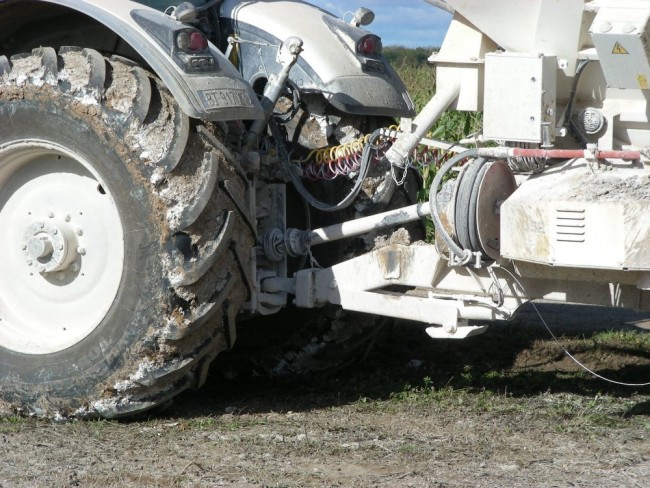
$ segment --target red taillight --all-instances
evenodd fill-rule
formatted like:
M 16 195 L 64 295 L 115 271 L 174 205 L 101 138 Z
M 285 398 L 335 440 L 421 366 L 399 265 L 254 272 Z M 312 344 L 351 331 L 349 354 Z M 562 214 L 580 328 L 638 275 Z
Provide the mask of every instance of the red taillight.
M 375 35 L 367 35 L 360 40 L 357 45 L 357 49 L 358 53 L 368 56 L 372 56 L 381 55 L 383 48 L 381 38 Z
M 202 51 L 208 49 L 208 41 L 206 37 L 201 33 L 197 31 L 193 31 L 189 36 L 190 40 L 190 50 L 195 51 Z
M 206 50 L 208 47 L 208 40 L 200 31 L 181 31 L 176 38 L 176 45 L 179 50 L 187 52 L 198 52 Z

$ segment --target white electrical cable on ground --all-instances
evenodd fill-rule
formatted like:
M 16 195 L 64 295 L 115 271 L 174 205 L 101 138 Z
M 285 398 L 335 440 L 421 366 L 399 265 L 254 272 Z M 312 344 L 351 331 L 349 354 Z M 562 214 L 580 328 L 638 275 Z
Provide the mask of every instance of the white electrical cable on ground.
M 650 382 L 646 383 L 628 383 L 616 381 L 605 377 L 592 370 L 581 362 L 564 348 L 562 348 L 564 353 L 581 368 L 593 376 L 612 384 L 629 387 L 643 387 L 650 386 Z M 509 274 L 522 290 L 525 299 L 530 302 L 541 321 L 544 326 L 554 340 L 559 343 L 559 340 L 552 331 L 544 319 L 535 303 L 531 299 L 528 294 L 523 285 L 513 273 L 502 267 L 498 268 Z

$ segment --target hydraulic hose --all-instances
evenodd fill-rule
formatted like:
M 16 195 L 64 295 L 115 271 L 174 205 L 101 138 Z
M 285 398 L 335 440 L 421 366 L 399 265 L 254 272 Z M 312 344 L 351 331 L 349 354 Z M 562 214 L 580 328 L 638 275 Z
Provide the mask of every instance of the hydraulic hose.
M 478 157 L 478 149 L 471 149 L 456 155 L 444 164 L 437 172 L 431 186 L 429 194 L 429 204 L 431 216 L 435 227 L 436 235 L 440 236 L 453 254 L 459 258 L 462 264 L 468 263 L 472 258 L 472 252 L 467 249 L 463 249 L 455 243 L 451 236 L 446 231 L 440 219 L 437 199 L 438 189 L 445 175 L 456 165 L 464 159 Z
M 586 147 L 588 143 L 585 137 L 577 127 L 572 118 L 574 105 L 577 93 L 578 85 L 583 71 L 592 60 L 585 59 L 579 63 L 576 69 L 566 109 L 565 119 L 563 125 L 569 129 L 572 134 L 582 145 Z
M 291 162 L 290 158 L 282 142 L 283 138 L 276 121 L 272 119 L 269 124 L 274 139 L 281 159 L 290 177 L 292 183 L 300 195 L 309 205 L 318 210 L 325 212 L 334 212 L 342 210 L 350 206 L 361 191 L 363 182 L 367 176 L 375 147 L 375 143 L 381 136 L 380 130 L 376 130 L 370 137 L 368 142 L 365 147 L 362 155 L 362 159 L 357 178 L 353 187 L 347 195 L 339 202 L 335 204 L 329 204 L 321 201 L 312 195 L 302 182 L 301 178 L 296 169 Z
M 572 85 L 566 109 L 566 113 L 564 122 L 564 126 L 570 126 L 572 119 L 573 108 L 575 101 L 577 90 L 581 75 L 584 70 L 591 61 L 592 60 L 585 59 L 580 62 L 577 66 Z

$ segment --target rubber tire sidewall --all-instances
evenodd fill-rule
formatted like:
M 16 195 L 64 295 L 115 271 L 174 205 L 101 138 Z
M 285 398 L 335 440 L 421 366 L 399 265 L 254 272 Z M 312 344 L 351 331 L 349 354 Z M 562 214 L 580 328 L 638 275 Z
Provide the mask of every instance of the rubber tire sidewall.
M 130 349 L 145 337 L 148 329 L 162 322 L 162 308 L 153 304 L 164 303 L 159 295 L 164 292 L 160 259 L 161 247 L 160 231 L 156 233 L 153 208 L 146 186 L 148 182 L 140 178 L 132 163 L 124 160 L 128 152 L 120 140 L 98 116 L 76 114 L 69 107 L 74 103 L 61 94 L 45 99 L 0 100 L 0 119 L 12 122 L 0 124 L 0 145 L 13 141 L 34 139 L 52 142 L 66 148 L 91 164 L 102 180 L 117 207 L 123 229 L 124 243 L 123 273 L 117 294 L 111 307 L 99 325 L 85 338 L 73 346 L 56 353 L 40 355 L 23 354 L 0 347 L 0 394 L 6 401 L 24 403 L 34 401 L 43 396 L 49 399 L 75 399 L 74 404 L 80 404 L 85 396 L 96 398 L 102 390 L 113 386 L 105 383 L 113 373 L 122 370 Z

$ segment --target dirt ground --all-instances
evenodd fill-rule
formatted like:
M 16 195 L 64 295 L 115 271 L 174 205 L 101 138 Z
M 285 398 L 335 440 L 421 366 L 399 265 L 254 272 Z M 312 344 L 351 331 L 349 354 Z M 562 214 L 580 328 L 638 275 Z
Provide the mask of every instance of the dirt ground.
M 107 486 L 154 487 L 225 486 L 248 487 L 358 486 L 437 487 L 650 487 L 650 388 L 617 386 L 584 374 L 563 352 L 564 347 L 601 374 L 621 382 L 644 383 L 650 381 L 650 316 L 626 312 L 606 313 L 595 307 L 559 307 L 541 304 L 541 312 L 561 341 L 553 342 L 530 307 L 512 324 L 495 324 L 487 334 L 459 343 L 429 341 L 421 325 L 405 323 L 390 324 L 360 364 L 328 375 L 270 378 L 259 374 L 252 359 L 244 360 L 235 353 L 223 357 L 214 367 L 206 388 L 184 394 L 168 409 L 137 420 L 57 423 L 11 416 L 0 420 L 0 487 L 94 487 Z

